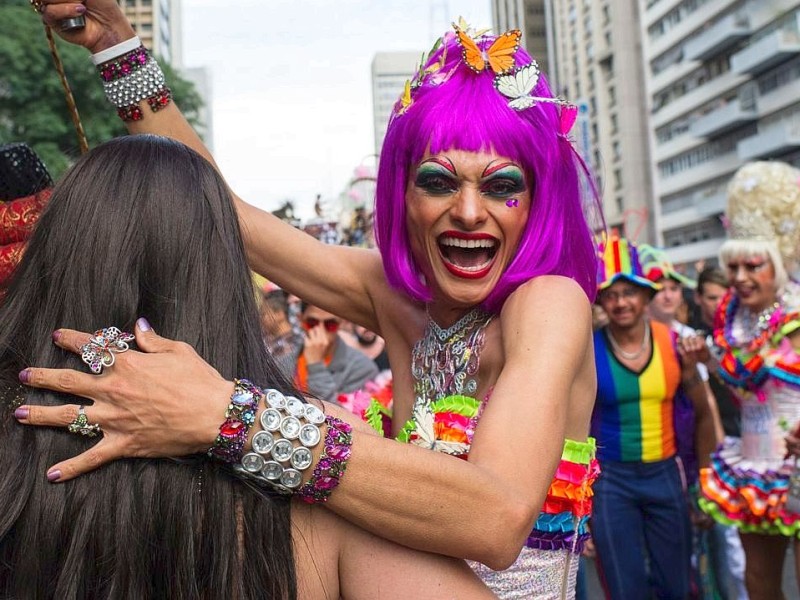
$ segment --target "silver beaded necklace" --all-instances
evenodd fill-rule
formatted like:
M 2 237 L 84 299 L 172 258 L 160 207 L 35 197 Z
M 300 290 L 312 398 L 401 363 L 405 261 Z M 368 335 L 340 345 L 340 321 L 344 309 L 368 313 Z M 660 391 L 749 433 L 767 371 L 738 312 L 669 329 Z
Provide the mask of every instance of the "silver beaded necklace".
M 775 312 L 779 310 L 782 306 L 780 301 L 775 301 L 772 305 L 755 314 L 746 307 L 744 307 L 739 311 L 741 322 L 742 343 L 750 342 L 757 337 L 763 332 L 769 329 L 772 318 Z
M 606 330 L 613 350 L 622 358 L 626 360 L 635 360 L 641 356 L 648 348 L 650 340 L 650 327 L 648 323 L 645 323 L 645 331 L 641 345 L 639 349 L 633 352 L 628 352 L 623 350 L 612 334 L 610 328 Z
M 425 330 L 421 339 L 417 341 L 412 350 L 412 375 L 415 381 L 415 406 L 422 404 L 428 405 L 437 399 L 453 394 L 475 395 L 478 386 L 477 377 L 479 368 L 480 356 L 485 340 L 485 329 L 494 317 L 479 308 L 474 308 L 445 330 L 434 322 L 429 313 Z

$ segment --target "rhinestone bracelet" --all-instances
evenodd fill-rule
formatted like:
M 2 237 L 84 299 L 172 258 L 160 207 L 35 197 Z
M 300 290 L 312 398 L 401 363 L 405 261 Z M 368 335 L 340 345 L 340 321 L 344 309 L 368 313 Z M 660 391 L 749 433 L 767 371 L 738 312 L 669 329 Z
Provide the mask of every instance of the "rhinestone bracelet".
M 240 463 L 234 466 L 234 470 L 245 477 L 252 478 L 282 492 L 291 493 L 302 485 L 302 472 L 309 468 L 313 461 L 313 455 L 310 449 L 316 446 L 321 440 L 320 426 L 326 419 L 322 410 L 293 396 L 285 396 L 278 390 L 270 389 L 265 391 L 266 407 L 260 417 L 261 430 L 254 435 L 252 441 L 252 450 L 242 457 Z
M 112 59 L 98 66 L 98 70 L 103 81 L 107 83 L 115 80 L 124 78 L 145 66 L 148 61 L 149 54 L 146 48 L 142 44 L 134 49 L 118 57 Z
M 246 379 L 234 380 L 235 386 L 225 414 L 225 420 L 220 427 L 219 433 L 213 445 L 207 452 L 208 456 L 229 463 L 236 463 L 241 459 L 250 428 L 255 421 L 255 416 L 263 394 L 261 390 Z
M 104 83 L 103 86 L 107 100 L 119 109 L 139 102 L 161 91 L 165 86 L 165 77 L 157 61 L 150 56 L 144 65 L 122 77 Z
M 323 453 L 315 468 L 311 478 L 297 493 L 300 499 L 308 503 L 323 503 L 327 501 L 333 491 L 339 484 L 344 473 L 351 454 L 352 440 L 352 427 L 347 423 L 331 416 L 327 416 L 325 420 L 328 426 Z
M 117 108 L 118 115 L 125 121 L 139 121 L 145 115 L 138 104 L 145 99 L 154 113 L 168 105 L 172 97 L 171 91 L 166 85 L 165 77 L 157 61 L 152 57 L 144 46 L 140 46 L 97 66 L 103 83 L 104 90 L 107 100 Z

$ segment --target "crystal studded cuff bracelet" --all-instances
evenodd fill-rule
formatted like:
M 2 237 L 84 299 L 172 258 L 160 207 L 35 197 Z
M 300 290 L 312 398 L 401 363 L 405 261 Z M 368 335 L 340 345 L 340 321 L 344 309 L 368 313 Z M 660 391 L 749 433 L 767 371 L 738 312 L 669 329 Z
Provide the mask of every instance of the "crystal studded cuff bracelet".
M 352 437 L 352 429 L 349 424 L 334 417 L 326 416 L 327 429 L 323 453 L 315 468 L 311 478 L 297 493 L 300 499 L 308 503 L 326 503 L 332 492 L 339 484 L 347 466 L 348 461 L 351 455 Z
M 209 456 L 227 463 L 236 463 L 242 458 L 243 450 L 251 427 L 255 421 L 255 416 L 263 394 L 259 388 L 246 379 L 234 380 L 234 390 L 225 414 L 225 420 L 222 424 L 214 444 L 207 452 Z
M 326 417 L 322 410 L 293 396 L 284 396 L 279 390 L 269 389 L 265 391 L 266 408 L 259 418 L 261 429 L 253 436 L 251 451 L 245 454 L 233 469 L 239 474 L 257 481 L 281 492 L 292 493 L 302 485 L 303 473 L 313 462 L 312 450 L 321 440 L 320 425 L 325 422 Z
M 165 77 L 158 63 L 150 54 L 145 47 L 140 45 L 132 50 L 96 66 L 103 82 L 104 91 L 108 101 L 115 106 L 120 117 L 127 121 L 141 120 L 144 115 L 138 103 L 145 99 L 152 111 L 156 112 L 170 103 L 171 91 L 166 85 Z

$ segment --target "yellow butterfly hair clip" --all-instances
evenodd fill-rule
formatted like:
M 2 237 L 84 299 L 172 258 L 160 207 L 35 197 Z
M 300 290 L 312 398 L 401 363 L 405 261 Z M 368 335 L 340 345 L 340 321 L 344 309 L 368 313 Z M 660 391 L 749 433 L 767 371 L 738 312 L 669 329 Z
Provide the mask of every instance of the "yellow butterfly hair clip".
M 406 80 L 404 87 L 403 93 L 402 93 L 399 101 L 400 103 L 400 107 L 397 111 L 397 116 L 404 114 L 410 107 L 413 103 L 411 92 L 411 80 Z

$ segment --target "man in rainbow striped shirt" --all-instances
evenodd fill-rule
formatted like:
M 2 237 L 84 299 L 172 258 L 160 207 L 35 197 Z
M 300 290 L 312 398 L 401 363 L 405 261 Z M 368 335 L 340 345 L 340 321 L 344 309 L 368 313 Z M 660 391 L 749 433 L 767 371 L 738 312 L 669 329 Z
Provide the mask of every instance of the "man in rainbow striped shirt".
M 665 325 L 646 319 L 646 308 L 659 286 L 643 276 L 636 246 L 623 238 L 612 237 L 603 248 L 599 280 L 598 302 L 608 316 L 609 324 L 595 332 L 594 339 L 598 384 L 591 434 L 597 441 L 602 474 L 596 483 L 592 530 L 598 558 L 598 569 L 608 597 L 614 600 L 656 597 L 666 599 L 684 600 L 690 593 L 691 528 L 685 475 L 677 453 L 674 416 L 674 399 L 681 389 L 691 399 L 695 412 L 695 449 L 701 466 L 706 465 L 717 442 L 712 411 L 697 369 L 697 354 L 704 342 L 699 336 L 681 339 Z

